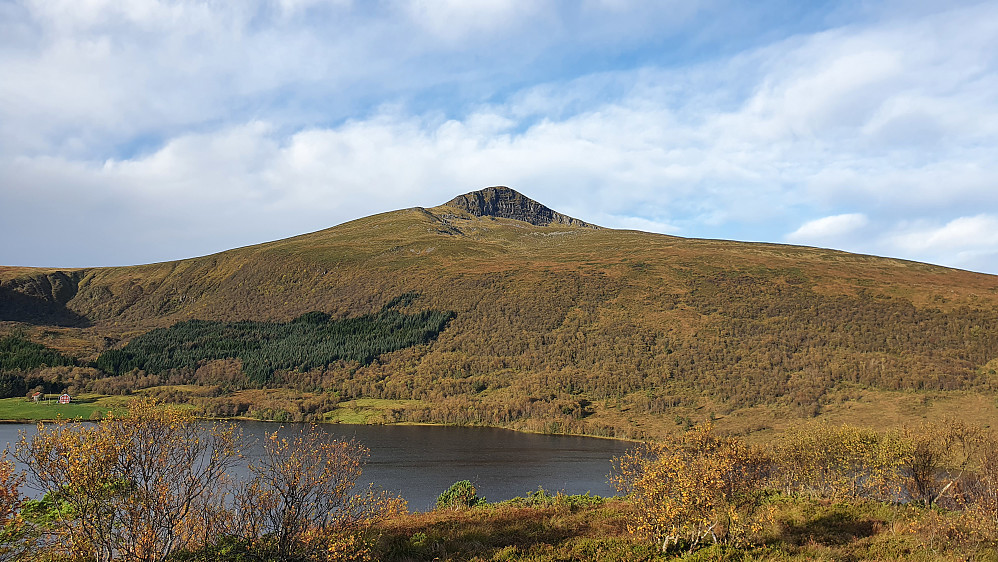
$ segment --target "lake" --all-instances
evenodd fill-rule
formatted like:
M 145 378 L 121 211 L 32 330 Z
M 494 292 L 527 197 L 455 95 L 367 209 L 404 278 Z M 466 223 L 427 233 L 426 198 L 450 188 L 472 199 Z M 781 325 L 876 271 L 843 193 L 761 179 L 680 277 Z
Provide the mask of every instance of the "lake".
M 590 493 L 605 496 L 615 493 L 606 481 L 611 469 L 611 459 L 622 454 L 634 445 L 627 442 L 574 436 L 529 434 L 493 428 L 429 426 L 381 426 L 322 424 L 321 428 L 339 439 L 354 439 L 371 450 L 370 456 L 363 470 L 362 481 L 401 494 L 409 503 L 410 510 L 421 511 L 431 509 L 438 495 L 455 481 L 470 480 L 476 485 L 480 496 L 494 502 L 520 496 L 541 486 L 552 493 L 560 491 L 569 494 Z M 273 423 L 241 421 L 237 424 L 248 437 L 261 437 L 265 432 L 293 430 Z M 0 424 L 0 446 L 18 440 L 18 430 L 34 431 L 34 425 Z M 246 456 L 256 456 L 251 449 Z

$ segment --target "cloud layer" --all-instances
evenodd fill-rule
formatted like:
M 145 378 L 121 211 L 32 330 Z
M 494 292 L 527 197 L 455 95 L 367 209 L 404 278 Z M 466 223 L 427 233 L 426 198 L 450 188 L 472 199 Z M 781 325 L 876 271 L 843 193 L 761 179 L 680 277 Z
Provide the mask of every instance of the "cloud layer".
M 562 212 L 599 224 L 689 236 L 789 242 L 893 256 L 998 273 L 998 98 L 998 6 L 975 3 L 948 9 L 849 11 L 842 7 L 773 22 L 761 3 L 755 28 L 734 33 L 723 3 L 655 5 L 617 1 L 571 3 L 492 0 L 481 5 L 450 1 L 362 3 L 293 0 L 225 5 L 156 1 L 24 2 L 0 5 L 0 237 L 0 264 L 71 266 L 135 263 L 191 256 L 314 230 L 367 214 L 414 205 L 433 206 L 469 190 L 506 184 Z

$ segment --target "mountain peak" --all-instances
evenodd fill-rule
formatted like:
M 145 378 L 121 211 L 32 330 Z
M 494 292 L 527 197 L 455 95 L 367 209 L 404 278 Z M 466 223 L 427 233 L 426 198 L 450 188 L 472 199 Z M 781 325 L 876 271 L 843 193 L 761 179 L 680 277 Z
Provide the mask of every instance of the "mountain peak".
M 545 226 L 553 224 L 592 228 L 599 227 L 557 212 L 537 202 L 506 186 L 494 186 L 461 195 L 449 201 L 446 205 L 460 209 L 479 217 L 483 216 L 519 220 L 538 226 Z

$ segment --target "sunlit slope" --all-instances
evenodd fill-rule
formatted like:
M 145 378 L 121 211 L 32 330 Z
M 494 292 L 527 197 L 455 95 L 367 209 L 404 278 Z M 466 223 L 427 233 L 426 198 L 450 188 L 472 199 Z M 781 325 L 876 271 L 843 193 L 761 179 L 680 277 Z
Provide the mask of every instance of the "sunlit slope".
M 718 413 L 772 403 L 806 416 L 847 397 L 856 389 L 993 392 L 998 383 L 998 277 L 905 261 L 794 246 L 687 239 L 648 233 L 564 225 L 536 226 L 517 220 L 475 216 L 454 207 L 404 209 L 356 220 L 320 232 L 189 260 L 123 268 L 99 268 L 58 273 L 78 283 L 64 304 L 67 319 L 91 324 L 83 332 L 110 336 L 104 346 L 155 326 L 166 326 L 185 319 L 287 321 L 313 309 L 341 317 L 374 312 L 395 296 L 414 290 L 422 295 L 409 308 L 455 311 L 457 316 L 431 345 L 386 355 L 381 363 L 351 371 L 351 388 L 356 396 L 474 403 L 474 419 L 456 420 L 509 425 L 520 417 L 562 415 L 579 423 L 595 423 L 616 407 L 617 417 L 694 411 L 705 404 Z M 5 294 L 24 294 L 25 285 L 55 272 L 22 270 L 0 271 Z M 42 295 L 35 301 L 51 308 L 56 301 Z

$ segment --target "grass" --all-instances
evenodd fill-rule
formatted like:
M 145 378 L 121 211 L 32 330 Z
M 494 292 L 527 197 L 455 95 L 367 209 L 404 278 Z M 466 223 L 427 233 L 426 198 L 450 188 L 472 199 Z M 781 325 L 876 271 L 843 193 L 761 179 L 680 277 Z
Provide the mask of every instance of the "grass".
M 75 396 L 70 404 L 58 404 L 59 394 L 47 394 L 43 400 L 37 403 L 25 398 L 12 398 L 0 399 L 0 420 L 9 421 L 49 421 L 59 419 L 91 419 L 105 415 L 108 411 L 123 412 L 126 398 L 87 394 Z
M 823 408 L 816 418 L 837 425 L 845 423 L 864 426 L 893 427 L 958 418 L 985 428 L 994 427 L 998 418 L 998 403 L 994 395 L 969 392 L 908 392 L 861 389 Z M 720 431 L 742 436 L 753 443 L 766 444 L 788 427 L 801 421 L 787 408 L 758 406 L 716 415 L 714 423 Z M 213 398 L 207 394 L 210 386 L 183 384 L 157 386 L 134 390 L 135 395 L 162 398 L 164 394 L 176 395 L 167 402 L 188 400 L 190 408 L 207 401 L 236 399 L 263 406 L 273 401 L 285 404 L 307 401 L 319 395 L 287 388 L 236 391 Z M 125 402 L 130 398 L 92 395 L 77 396 L 69 406 L 55 405 L 58 395 L 49 395 L 50 403 L 34 404 L 22 398 L 0 399 L 0 421 L 52 419 L 55 414 L 87 419 L 95 408 L 102 413 Z M 660 437 L 678 429 L 676 418 L 702 418 L 710 408 L 673 408 L 668 415 L 622 411 L 611 402 L 601 401 L 594 404 L 590 420 L 618 426 L 631 425 L 645 431 L 647 435 Z M 395 423 L 395 412 L 426 407 L 428 401 L 361 398 L 339 402 L 331 411 L 323 413 L 320 422 L 350 424 L 372 424 Z M 510 429 L 533 430 L 512 425 Z M 714 411 L 721 412 L 723 405 L 718 404 Z
M 527 507 L 521 502 L 506 502 L 462 510 L 448 510 L 409 514 L 386 521 L 373 529 L 373 559 L 398 562 L 421 560 L 475 561 L 506 560 L 556 561 L 585 560 L 616 561 L 683 560 L 778 561 L 841 560 L 998 560 L 997 537 L 963 534 L 957 531 L 968 524 L 964 514 L 862 501 L 835 503 L 778 495 L 772 499 L 770 524 L 752 537 L 750 543 L 743 546 L 715 545 L 690 553 L 681 550 L 663 553 L 652 543 L 628 532 L 628 524 L 637 508 L 624 498 L 609 498 L 602 502 L 574 506 L 568 499 Z
M 449 510 L 410 514 L 388 521 L 376 529 L 379 536 L 374 548 L 374 558 L 387 561 L 432 560 L 652 560 L 656 553 L 651 546 L 627 536 L 626 519 L 620 515 L 630 509 L 629 504 L 620 500 L 612 500 L 606 504 L 595 508 L 572 510 L 566 506 L 523 507 L 512 505 L 488 505 L 468 510 Z
M 419 404 L 419 400 L 396 400 L 364 398 L 339 403 L 335 409 L 325 414 L 323 418 L 323 422 L 350 424 L 384 423 L 385 419 L 390 419 L 386 414 L 391 410 Z

